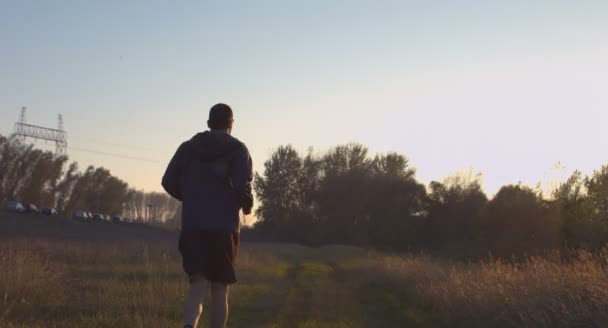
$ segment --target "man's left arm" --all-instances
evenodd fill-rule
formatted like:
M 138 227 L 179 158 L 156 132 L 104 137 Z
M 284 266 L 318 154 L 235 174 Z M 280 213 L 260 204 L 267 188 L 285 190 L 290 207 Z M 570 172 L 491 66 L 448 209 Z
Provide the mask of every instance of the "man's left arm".
M 253 207 L 252 180 L 253 182 L 253 169 L 252 160 L 247 148 L 243 145 L 241 150 L 238 153 L 235 160 L 231 178 L 233 187 L 239 198 L 240 204 L 244 214 L 249 215 Z

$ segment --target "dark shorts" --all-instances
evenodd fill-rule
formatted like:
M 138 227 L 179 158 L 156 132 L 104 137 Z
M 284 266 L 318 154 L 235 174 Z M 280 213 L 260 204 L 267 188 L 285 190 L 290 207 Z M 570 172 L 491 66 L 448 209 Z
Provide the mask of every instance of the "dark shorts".
M 190 278 L 196 275 L 201 275 L 211 282 L 219 282 L 227 285 L 237 282 L 235 271 L 235 262 L 239 241 L 239 233 L 233 233 L 215 232 L 203 230 L 195 230 L 193 231 L 182 231 L 180 234 L 178 247 L 182 257 L 183 268 Z

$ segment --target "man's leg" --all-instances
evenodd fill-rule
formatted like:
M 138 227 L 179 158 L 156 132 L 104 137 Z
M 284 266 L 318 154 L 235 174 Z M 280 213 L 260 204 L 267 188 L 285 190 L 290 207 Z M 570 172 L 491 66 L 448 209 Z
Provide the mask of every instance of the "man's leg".
M 222 283 L 213 282 L 211 285 L 211 294 L 212 298 L 211 303 L 210 324 L 210 328 L 224 328 L 226 325 L 228 313 L 228 286 Z
M 202 312 L 202 308 L 209 284 L 209 283 L 203 276 L 195 275 L 190 278 L 190 286 L 188 294 L 185 300 L 184 307 L 184 327 L 190 327 L 194 328 L 196 327 Z

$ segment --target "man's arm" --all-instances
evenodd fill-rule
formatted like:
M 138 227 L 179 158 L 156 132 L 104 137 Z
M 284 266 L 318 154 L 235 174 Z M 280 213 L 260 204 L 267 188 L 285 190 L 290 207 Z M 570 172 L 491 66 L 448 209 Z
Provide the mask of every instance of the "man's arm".
M 187 153 L 187 143 L 182 143 L 172 158 L 168 166 L 162 179 L 162 185 L 166 192 L 172 196 L 180 201 L 182 200 L 181 189 L 181 181 L 182 171 L 185 164 Z
M 232 184 L 239 198 L 239 199 L 243 213 L 247 215 L 251 213 L 254 201 L 252 191 L 253 171 L 252 160 L 247 148 L 243 145 L 235 159 L 231 177 Z

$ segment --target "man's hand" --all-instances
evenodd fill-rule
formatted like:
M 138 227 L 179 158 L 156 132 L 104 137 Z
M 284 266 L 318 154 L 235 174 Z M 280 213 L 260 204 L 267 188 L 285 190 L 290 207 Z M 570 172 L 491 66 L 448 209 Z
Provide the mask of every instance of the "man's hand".
M 243 194 L 242 203 L 242 210 L 245 215 L 247 215 L 251 214 L 253 205 L 253 196 L 250 192 L 244 195 Z

